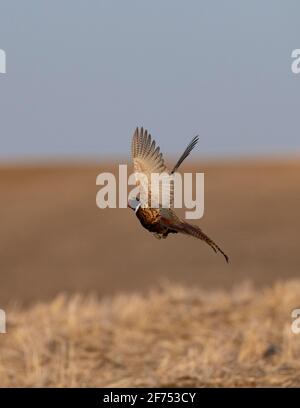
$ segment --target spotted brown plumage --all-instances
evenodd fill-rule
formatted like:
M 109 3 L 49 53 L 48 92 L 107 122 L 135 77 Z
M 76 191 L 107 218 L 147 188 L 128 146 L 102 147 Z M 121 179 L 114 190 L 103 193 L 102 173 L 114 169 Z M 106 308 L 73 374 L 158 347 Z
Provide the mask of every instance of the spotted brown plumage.
M 128 206 L 134 210 L 138 219 L 144 228 L 153 233 L 156 238 L 167 238 L 168 234 L 173 233 L 179 233 L 192 236 L 205 242 L 216 252 L 220 252 L 228 263 L 228 257 L 218 245 L 211 239 L 197 226 L 193 225 L 178 217 L 172 208 L 174 198 L 173 183 L 173 175 L 198 142 L 198 136 L 194 137 L 176 163 L 171 172 L 168 172 L 160 149 L 147 131 L 142 128 L 137 128 L 134 133 L 131 148 L 136 181 L 139 188 L 139 194 L 135 199 L 129 200 Z M 151 174 L 157 173 L 163 176 L 162 180 L 170 186 L 166 194 L 162 199 L 158 187 L 151 184 Z

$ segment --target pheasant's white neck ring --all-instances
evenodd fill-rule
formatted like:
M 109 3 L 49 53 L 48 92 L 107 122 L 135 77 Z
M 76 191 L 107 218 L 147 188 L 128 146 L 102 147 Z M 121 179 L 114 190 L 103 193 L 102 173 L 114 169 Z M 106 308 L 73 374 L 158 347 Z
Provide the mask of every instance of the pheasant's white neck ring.
M 141 205 L 141 201 L 136 207 L 135 210 L 135 212 L 136 214 L 139 209 Z

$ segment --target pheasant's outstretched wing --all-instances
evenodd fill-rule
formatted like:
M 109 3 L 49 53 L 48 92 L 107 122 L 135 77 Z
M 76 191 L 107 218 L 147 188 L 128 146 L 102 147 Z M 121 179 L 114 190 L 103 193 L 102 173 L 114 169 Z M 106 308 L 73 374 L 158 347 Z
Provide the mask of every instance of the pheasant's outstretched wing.
M 229 262 L 229 258 L 217 244 L 210 238 L 197 226 L 188 223 L 182 220 L 177 216 L 173 210 L 169 209 L 160 209 L 161 217 L 161 221 L 164 225 L 169 227 L 172 230 L 200 239 L 205 242 L 216 252 L 220 252 L 225 258 L 227 263 Z
M 172 177 L 167 171 L 162 154 L 159 148 L 146 130 L 137 128 L 134 133 L 132 141 L 132 155 L 137 185 L 140 187 L 140 199 L 144 207 L 158 208 L 162 206 L 166 207 L 171 204 L 173 195 L 173 184 L 171 181 Z M 154 174 L 160 176 L 161 183 L 152 183 L 153 179 L 151 176 Z
M 187 157 L 191 152 L 197 143 L 199 139 L 199 137 L 197 134 L 191 141 L 175 165 L 173 169 L 170 174 L 174 174 L 181 164 Z

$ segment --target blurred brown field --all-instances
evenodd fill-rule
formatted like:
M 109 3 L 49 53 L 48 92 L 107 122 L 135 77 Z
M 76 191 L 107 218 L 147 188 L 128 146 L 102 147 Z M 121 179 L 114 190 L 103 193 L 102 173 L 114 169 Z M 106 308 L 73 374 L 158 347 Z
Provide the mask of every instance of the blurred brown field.
M 150 233 L 142 228 L 132 211 L 128 209 L 100 209 L 96 207 L 96 175 L 103 171 L 117 171 L 117 165 L 79 165 L 9 166 L 0 168 L 1 223 L 0 238 L 0 265 L 1 275 L 0 296 L 1 308 L 14 301 L 26 303 L 50 299 L 62 291 L 67 293 L 78 292 L 87 293 L 94 291 L 100 295 L 117 293 L 121 290 L 143 290 L 156 285 L 162 278 L 169 278 L 173 283 L 196 284 L 205 287 L 229 288 L 235 284 L 248 280 L 258 285 L 268 285 L 276 280 L 300 276 L 299 236 L 300 226 L 299 208 L 300 198 L 300 160 L 247 161 L 199 162 L 190 167 L 184 165 L 182 171 L 196 171 L 205 173 L 205 213 L 203 219 L 194 221 L 229 254 L 230 260 L 229 266 L 204 243 L 189 237 L 174 235 L 163 241 L 156 240 Z
M 1 224 L 0 235 L 0 306 L 7 312 L 7 334 L 0 335 L 1 351 L 0 385 L 5 386 L 261 386 L 269 385 L 299 386 L 299 338 L 290 332 L 291 310 L 300 306 L 300 258 L 299 245 L 300 161 L 295 159 L 198 161 L 182 167 L 182 171 L 205 172 L 205 217 L 195 222 L 228 253 L 231 262 L 227 265 L 222 256 L 216 254 L 203 242 L 184 236 L 169 236 L 167 240 L 157 240 L 141 226 L 130 209 L 97 209 L 96 204 L 96 176 L 103 171 L 117 171 L 117 163 L 88 164 L 8 165 L 0 167 Z

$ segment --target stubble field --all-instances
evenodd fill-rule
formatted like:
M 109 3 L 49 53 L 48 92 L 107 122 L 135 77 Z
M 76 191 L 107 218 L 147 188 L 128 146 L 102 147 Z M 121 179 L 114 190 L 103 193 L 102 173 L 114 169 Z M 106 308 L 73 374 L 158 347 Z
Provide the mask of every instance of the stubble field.
M 230 255 L 229 265 L 200 241 L 184 237 L 173 236 L 159 242 L 141 227 L 130 210 L 98 210 L 95 204 L 97 174 L 102 170 L 116 169 L 115 165 L 2 166 L 0 170 L 1 214 L 0 249 L 0 307 L 6 311 L 7 334 L 0 334 L 0 386 L 223 386 L 299 386 L 300 336 L 291 332 L 291 311 L 300 306 L 299 204 L 300 200 L 300 163 L 296 160 L 248 161 L 195 163 L 185 171 L 205 171 L 205 217 L 196 223 Z

